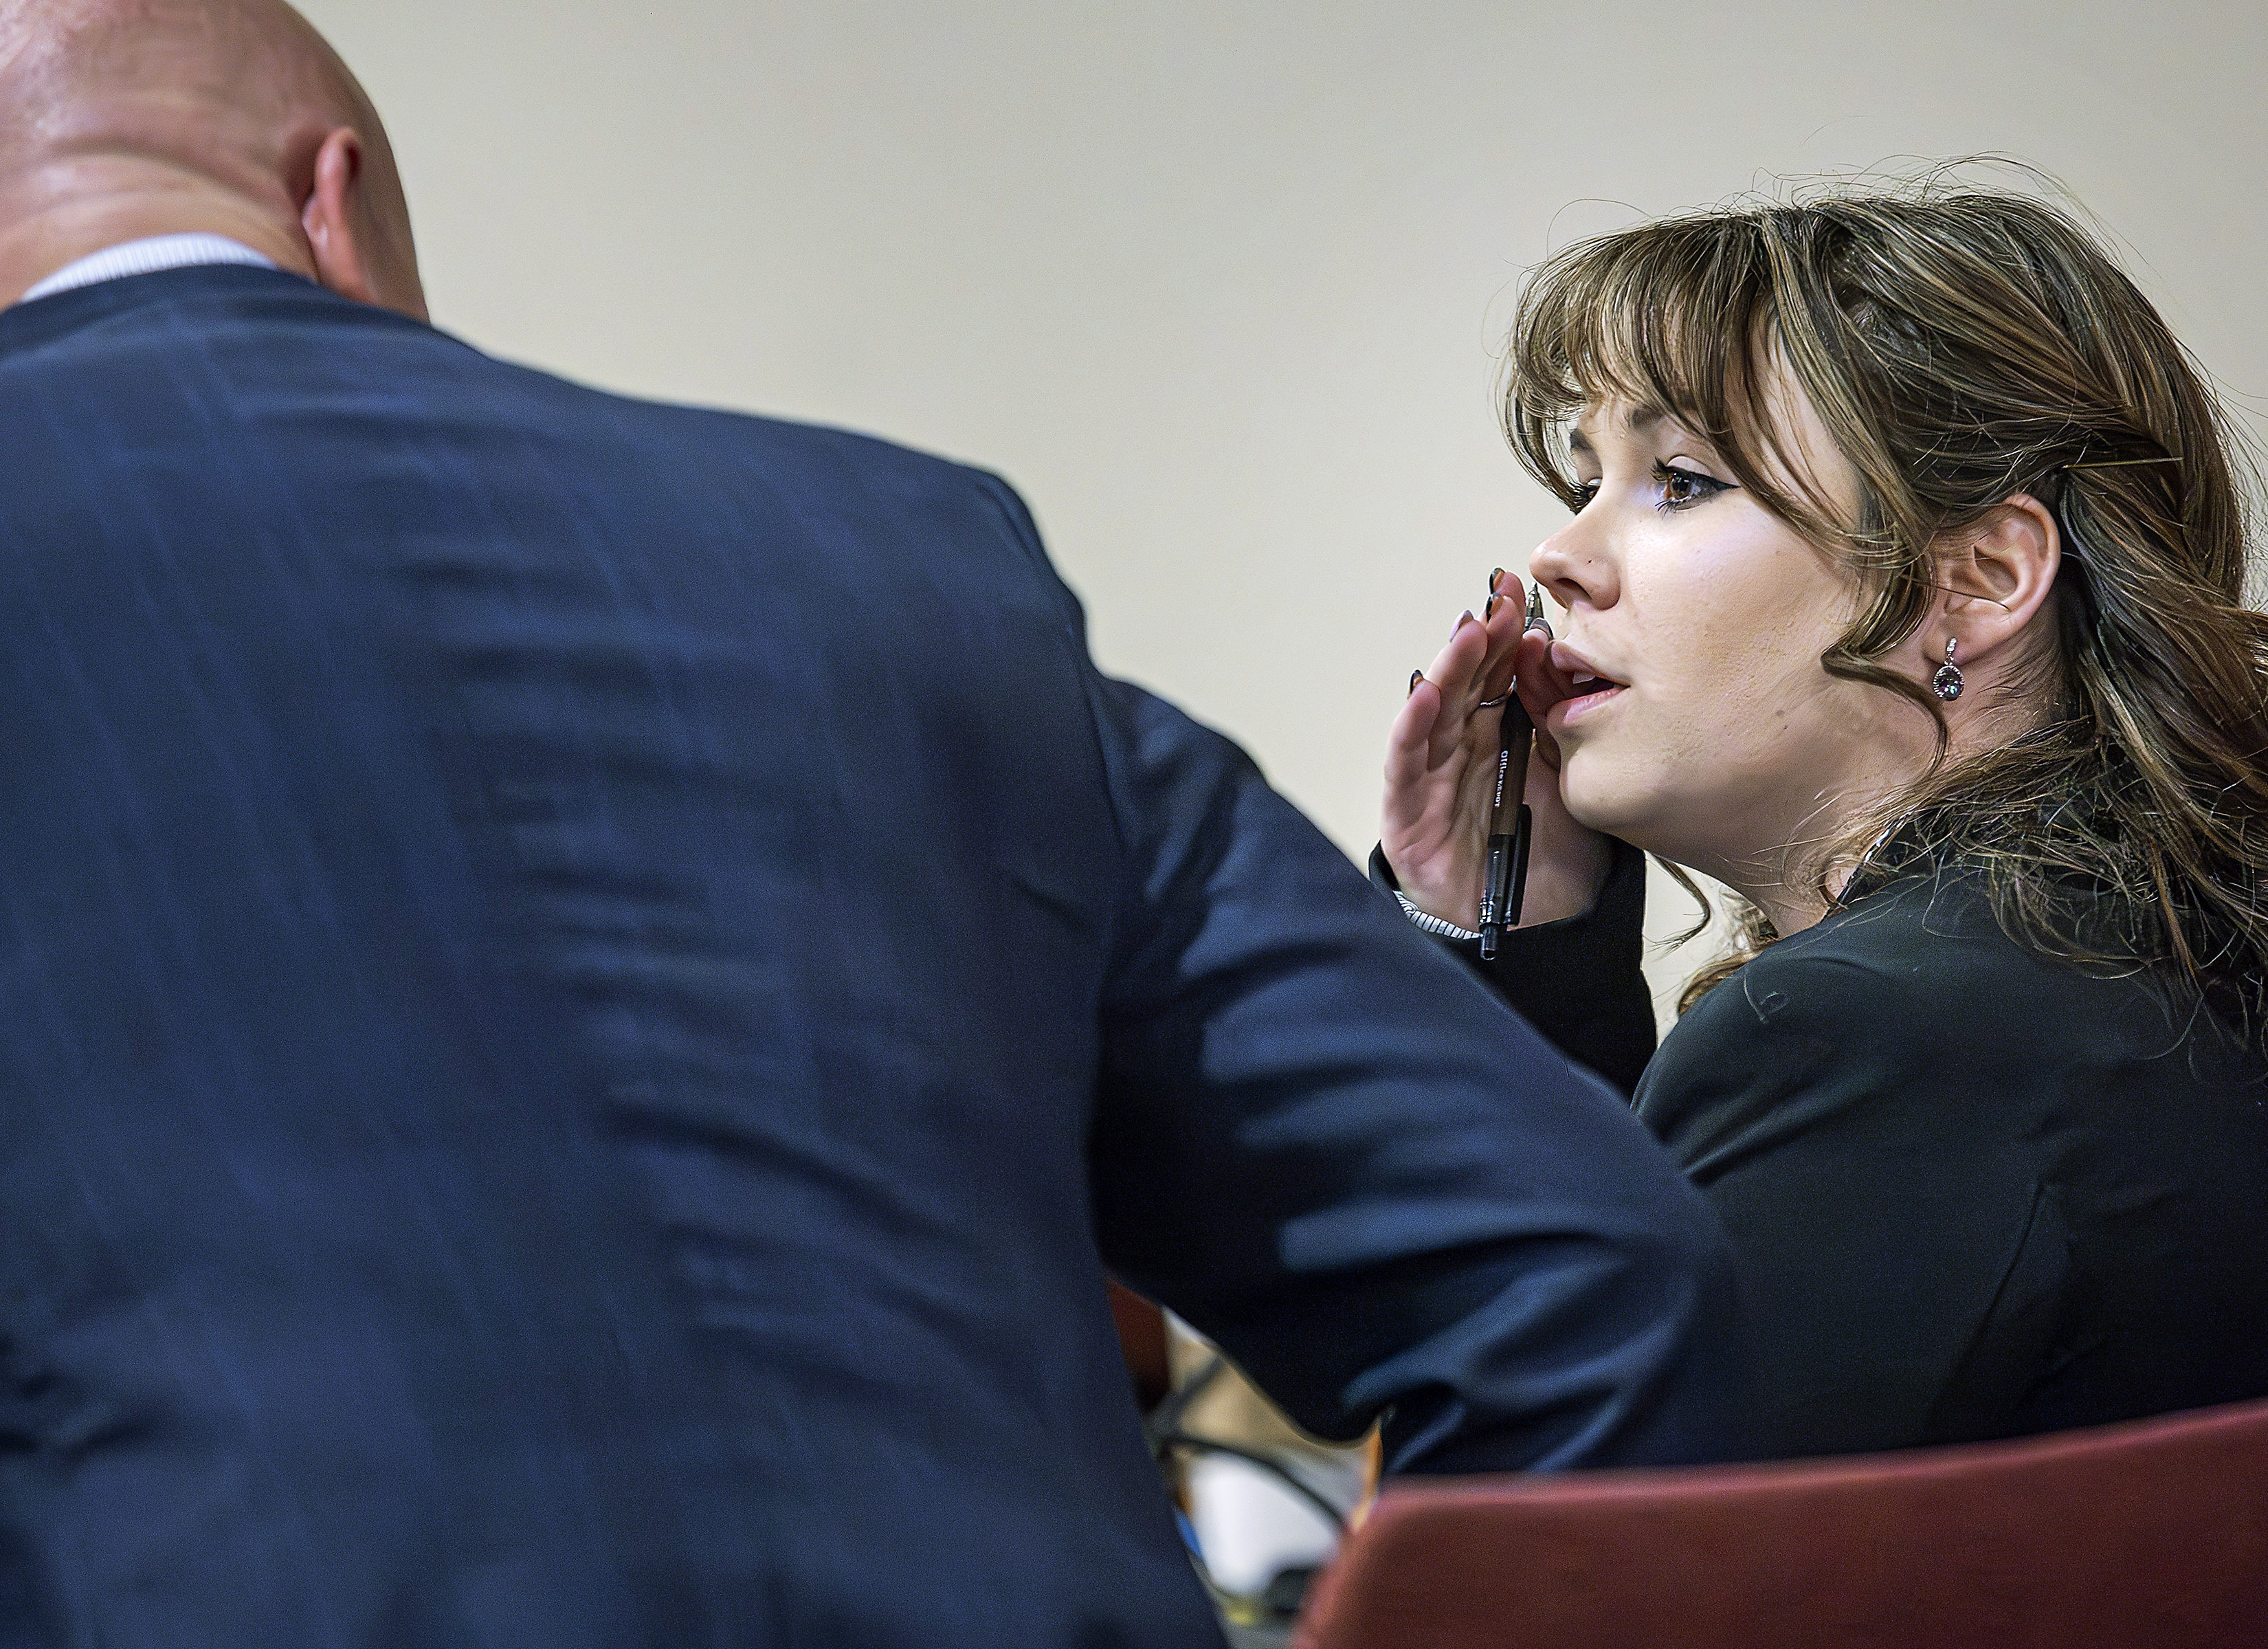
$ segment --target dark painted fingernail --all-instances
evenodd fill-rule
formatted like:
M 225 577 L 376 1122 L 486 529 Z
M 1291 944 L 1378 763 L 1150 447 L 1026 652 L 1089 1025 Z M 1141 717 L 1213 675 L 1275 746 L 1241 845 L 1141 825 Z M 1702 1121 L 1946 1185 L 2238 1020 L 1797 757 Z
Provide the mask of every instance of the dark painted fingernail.
M 1422 669 L 1412 670 L 1410 679 L 1408 692 L 1414 695 L 1415 687 L 1425 679 Z
M 1500 582 L 1505 574 L 1506 569 L 1498 568 L 1492 571 L 1489 582 L 1489 589 L 1492 595 L 1496 592 Z
M 1505 598 L 1491 594 L 1485 604 L 1482 615 L 1484 622 L 1492 618 L 1494 609 Z
M 1474 615 L 1470 609 L 1466 609 L 1453 627 L 1453 638 L 1467 624 L 1476 622 Z

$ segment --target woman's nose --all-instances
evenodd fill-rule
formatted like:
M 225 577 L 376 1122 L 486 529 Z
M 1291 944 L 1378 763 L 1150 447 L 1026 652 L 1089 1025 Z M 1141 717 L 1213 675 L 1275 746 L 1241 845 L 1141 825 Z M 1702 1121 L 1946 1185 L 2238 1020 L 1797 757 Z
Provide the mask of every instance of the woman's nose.
M 1594 512 L 1587 509 L 1541 544 L 1530 556 L 1529 575 L 1564 608 L 1573 609 L 1579 603 L 1596 608 L 1613 604 L 1616 585 L 1612 562 Z

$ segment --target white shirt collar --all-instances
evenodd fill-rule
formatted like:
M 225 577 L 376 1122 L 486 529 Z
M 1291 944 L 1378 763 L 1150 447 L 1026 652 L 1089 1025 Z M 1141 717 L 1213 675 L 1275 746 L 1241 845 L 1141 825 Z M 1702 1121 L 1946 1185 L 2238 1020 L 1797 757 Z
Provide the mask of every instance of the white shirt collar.
M 275 269 L 274 261 L 237 241 L 217 234 L 195 232 L 171 234 L 137 239 L 108 247 L 77 260 L 52 273 L 24 292 L 18 302 L 26 302 L 115 278 L 194 265 L 232 264 Z

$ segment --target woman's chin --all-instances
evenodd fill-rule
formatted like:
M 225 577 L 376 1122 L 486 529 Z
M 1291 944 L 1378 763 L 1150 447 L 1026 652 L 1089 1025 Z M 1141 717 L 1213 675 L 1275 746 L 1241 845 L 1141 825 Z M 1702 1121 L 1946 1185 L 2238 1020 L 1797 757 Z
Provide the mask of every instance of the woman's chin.
M 1626 784 L 1621 784 L 1594 752 L 1564 747 L 1560 793 L 1569 816 L 1587 828 L 1628 839 L 1627 830 L 1643 816 L 1642 799 L 1633 796 Z
M 1580 761 L 1571 755 L 1563 772 L 1562 797 L 1569 816 L 1587 828 L 1620 839 L 1645 851 L 1675 857 L 1665 845 L 1676 833 L 1662 830 L 1664 809 L 1652 798 L 1611 784 L 1587 783 Z

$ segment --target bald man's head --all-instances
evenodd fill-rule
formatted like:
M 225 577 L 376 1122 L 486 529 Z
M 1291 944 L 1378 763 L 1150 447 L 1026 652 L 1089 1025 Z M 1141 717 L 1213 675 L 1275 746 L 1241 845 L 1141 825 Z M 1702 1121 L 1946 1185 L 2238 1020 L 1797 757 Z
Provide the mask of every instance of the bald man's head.
M 284 0 L 0 0 L 0 303 L 10 300 L 52 270 L 101 247 L 148 235 L 200 231 L 226 235 L 347 296 L 423 316 L 424 307 L 405 202 L 389 144 L 374 108 L 341 59 Z

